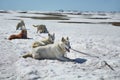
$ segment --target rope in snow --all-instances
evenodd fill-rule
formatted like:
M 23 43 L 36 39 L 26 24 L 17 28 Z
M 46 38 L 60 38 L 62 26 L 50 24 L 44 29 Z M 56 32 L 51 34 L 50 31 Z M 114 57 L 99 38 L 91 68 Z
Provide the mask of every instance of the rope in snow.
M 109 67 L 111 70 L 116 71 L 105 61 L 103 61 L 104 65 Z
M 79 53 L 92 57 L 99 58 L 100 60 L 100 57 L 91 55 L 90 54 L 79 51 L 72 48 L 70 49 L 72 50 Z M 116 71 L 106 62 L 108 61 L 102 61 L 104 64 L 104 66 L 108 66 L 111 70 Z
M 70 49 L 72 50 L 79 53 L 92 57 L 100 58 L 98 56 L 94 56 L 87 53 L 76 50 L 72 48 Z

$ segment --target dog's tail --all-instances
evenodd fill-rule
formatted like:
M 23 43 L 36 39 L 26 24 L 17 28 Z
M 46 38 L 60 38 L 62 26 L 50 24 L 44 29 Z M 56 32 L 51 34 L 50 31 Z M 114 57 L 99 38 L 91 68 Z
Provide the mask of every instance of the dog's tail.
M 38 27 L 36 25 L 32 25 L 34 27 Z
M 28 53 L 22 56 L 23 58 L 32 57 L 32 54 L 30 53 Z

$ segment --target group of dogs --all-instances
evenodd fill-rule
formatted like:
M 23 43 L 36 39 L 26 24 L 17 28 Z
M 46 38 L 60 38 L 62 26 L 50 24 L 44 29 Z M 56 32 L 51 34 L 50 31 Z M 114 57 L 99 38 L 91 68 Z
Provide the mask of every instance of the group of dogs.
M 22 20 L 17 24 L 16 29 L 16 30 L 20 29 L 22 31 L 18 34 L 14 34 L 9 37 L 9 40 L 16 39 L 27 39 L 28 38 L 27 35 L 27 30 L 25 26 L 25 24 L 23 20 Z M 32 26 L 37 27 L 37 34 L 38 32 L 43 33 L 49 33 L 45 25 L 34 25 Z
M 67 36 L 66 38 L 62 37 L 60 42 L 54 42 L 55 40 L 55 35 L 54 33 L 52 34 L 49 33 L 45 25 L 34 25 L 32 26 L 37 27 L 37 34 L 38 32 L 43 33 L 48 33 L 48 37 L 38 41 L 33 42 L 32 45 L 32 50 L 31 52 L 26 54 L 22 56 L 24 58 L 31 57 L 35 59 L 41 59 L 39 60 L 44 59 L 55 59 L 63 61 L 74 61 L 72 60 L 66 56 L 66 55 L 68 51 L 69 53 L 71 48 L 69 39 Z M 8 39 L 10 40 L 15 39 L 25 39 L 29 38 L 27 36 L 27 29 L 25 28 L 25 24 L 23 20 L 22 20 L 17 24 L 16 29 L 16 30 L 19 29 L 21 29 L 21 32 L 19 34 L 15 34 L 11 35 Z

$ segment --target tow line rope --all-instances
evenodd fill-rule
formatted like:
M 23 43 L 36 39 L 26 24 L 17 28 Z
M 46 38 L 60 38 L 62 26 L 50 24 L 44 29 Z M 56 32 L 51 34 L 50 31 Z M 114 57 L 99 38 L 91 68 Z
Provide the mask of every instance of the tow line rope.
M 92 57 L 100 58 L 98 56 L 94 56 L 87 53 L 76 50 L 72 48 L 70 49 L 72 50 L 79 53 Z

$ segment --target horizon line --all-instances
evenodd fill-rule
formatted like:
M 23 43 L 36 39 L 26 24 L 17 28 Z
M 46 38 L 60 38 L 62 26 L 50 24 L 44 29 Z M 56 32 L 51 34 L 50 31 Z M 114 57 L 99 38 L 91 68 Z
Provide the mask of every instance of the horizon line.
M 69 10 L 71 9 L 66 10 L 62 9 L 54 10 L 19 10 L 21 9 L 14 10 L 10 9 L 4 10 L 6 9 L 0 9 L 0 11 L 24 11 L 22 12 L 26 11 L 24 12 L 29 11 L 53 11 L 66 12 L 64 11 L 68 12 L 72 12 L 70 11 L 77 12 L 120 12 L 120 11 L 116 10 L 110 11 L 105 11 L 99 10 L 101 11 L 93 10 L 95 11 L 91 10 Z

